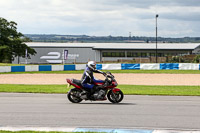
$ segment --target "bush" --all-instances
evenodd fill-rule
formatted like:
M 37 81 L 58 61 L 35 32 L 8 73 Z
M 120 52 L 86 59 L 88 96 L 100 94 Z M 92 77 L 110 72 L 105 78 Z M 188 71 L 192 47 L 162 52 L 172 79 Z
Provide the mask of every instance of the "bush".
M 180 63 L 178 62 L 183 63 L 184 62 L 183 58 L 180 56 L 172 56 L 171 60 L 169 61 L 172 63 Z
M 196 55 L 194 59 L 193 58 L 193 63 L 200 63 L 200 55 Z

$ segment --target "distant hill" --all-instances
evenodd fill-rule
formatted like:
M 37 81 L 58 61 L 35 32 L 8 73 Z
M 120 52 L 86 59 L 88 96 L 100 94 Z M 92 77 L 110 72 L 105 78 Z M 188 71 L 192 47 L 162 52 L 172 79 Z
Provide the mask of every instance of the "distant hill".
M 69 42 L 74 43 L 72 42 L 87 43 L 135 43 L 133 42 L 138 43 L 155 42 L 155 37 L 142 37 L 134 36 L 130 37 L 116 36 L 97 36 L 79 35 L 66 35 L 48 34 L 25 34 L 25 36 L 29 38 L 34 42 Z M 200 37 L 193 37 L 175 38 L 170 38 L 158 37 L 158 42 L 169 43 L 200 43 Z

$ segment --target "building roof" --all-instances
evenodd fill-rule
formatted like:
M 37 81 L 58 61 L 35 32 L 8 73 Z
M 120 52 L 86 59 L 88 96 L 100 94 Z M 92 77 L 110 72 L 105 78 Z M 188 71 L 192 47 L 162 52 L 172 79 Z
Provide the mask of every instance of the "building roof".
M 113 50 L 111 49 L 115 50 L 119 49 L 121 50 L 126 49 L 126 50 L 130 49 L 143 50 L 148 49 L 146 50 L 156 49 L 156 44 L 154 43 L 52 43 L 36 42 L 33 42 L 29 43 L 25 43 L 29 46 L 33 48 L 40 47 L 44 47 L 49 48 L 47 47 L 51 47 L 74 48 L 92 48 L 96 50 L 107 50 L 105 49 Z M 199 46 L 200 46 L 200 43 L 158 43 L 157 45 L 157 49 L 164 50 L 193 50 Z

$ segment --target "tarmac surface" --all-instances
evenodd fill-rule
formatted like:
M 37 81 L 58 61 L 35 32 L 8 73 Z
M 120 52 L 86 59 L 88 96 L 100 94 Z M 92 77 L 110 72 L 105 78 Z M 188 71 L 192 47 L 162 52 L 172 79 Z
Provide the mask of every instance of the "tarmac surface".
M 68 127 L 87 127 L 128 128 L 158 129 L 169 129 L 192 130 L 200 130 L 200 97 L 191 96 L 148 96 L 130 95 L 126 95 L 123 101 L 119 104 L 113 104 L 108 101 L 96 102 L 84 101 L 79 104 L 74 104 L 69 102 L 66 97 L 66 94 L 42 94 L 20 93 L 0 93 L 0 127 Z

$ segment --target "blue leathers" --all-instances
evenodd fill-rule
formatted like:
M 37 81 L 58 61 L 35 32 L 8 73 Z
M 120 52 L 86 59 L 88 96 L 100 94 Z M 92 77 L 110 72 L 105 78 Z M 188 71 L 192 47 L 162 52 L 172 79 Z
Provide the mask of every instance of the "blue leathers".
M 94 83 L 101 83 L 104 81 L 100 80 L 96 80 L 93 75 L 93 72 L 98 73 L 104 74 L 105 73 L 96 69 L 92 69 L 87 66 L 85 69 L 85 70 L 82 77 L 81 82 L 82 85 L 86 90 L 91 92 L 94 87 Z

